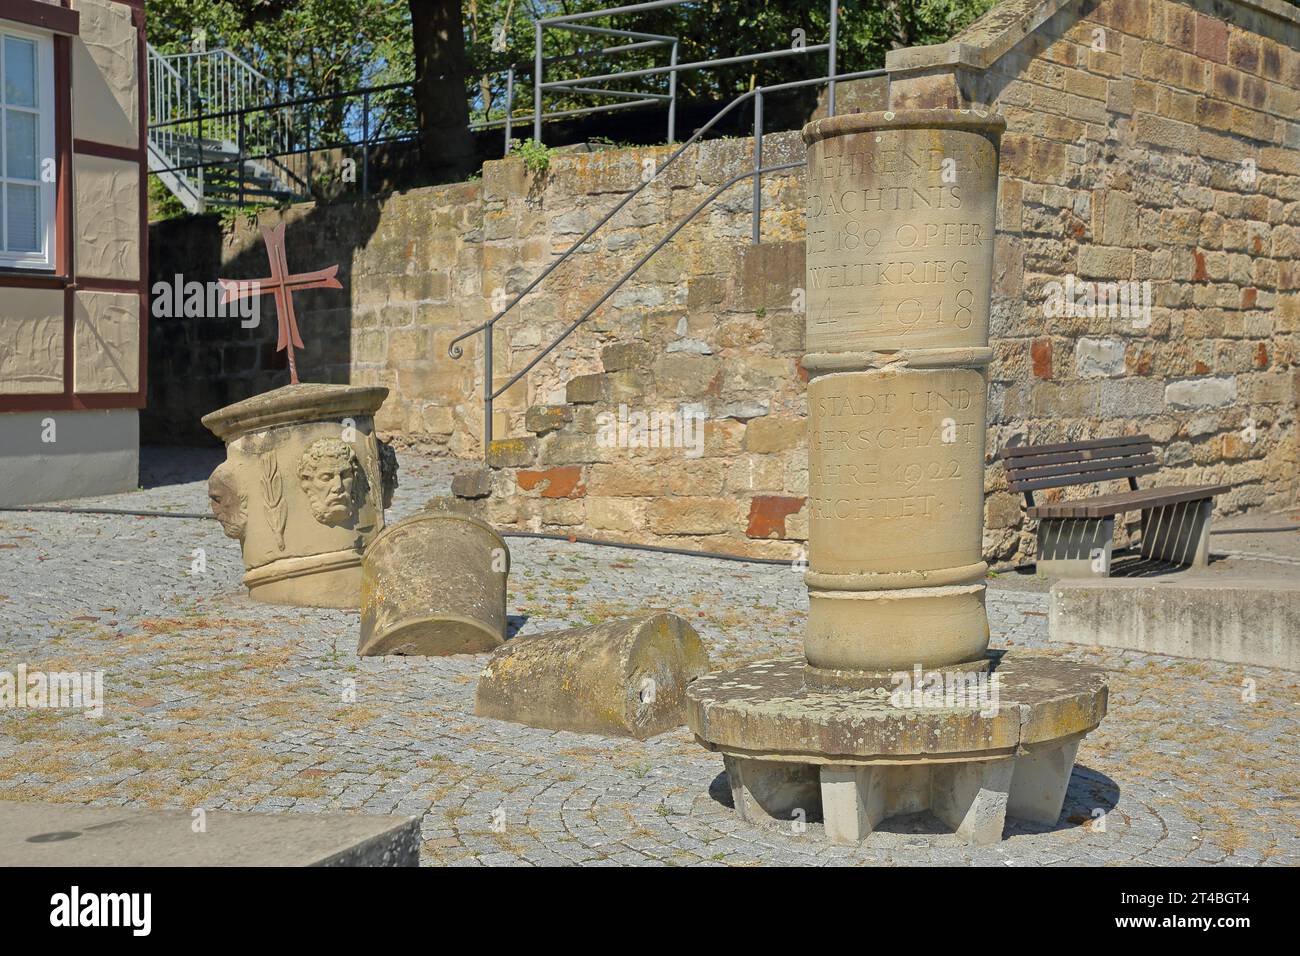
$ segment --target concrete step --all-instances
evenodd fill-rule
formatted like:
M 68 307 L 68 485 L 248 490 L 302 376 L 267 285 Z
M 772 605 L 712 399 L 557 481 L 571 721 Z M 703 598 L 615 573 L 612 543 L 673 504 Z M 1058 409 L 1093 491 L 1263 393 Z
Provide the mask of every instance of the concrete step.
M 1300 572 L 1291 580 L 1244 576 L 1172 574 L 1161 578 L 1062 579 L 1051 588 L 1049 632 L 1053 641 L 1136 650 L 1153 654 L 1300 670 Z
M 203 817 L 203 830 L 196 832 L 197 821 L 190 811 L 144 810 L 49 803 L 0 801 L 0 866 L 417 866 L 420 844 L 420 818 L 339 813 L 251 813 L 208 810 Z

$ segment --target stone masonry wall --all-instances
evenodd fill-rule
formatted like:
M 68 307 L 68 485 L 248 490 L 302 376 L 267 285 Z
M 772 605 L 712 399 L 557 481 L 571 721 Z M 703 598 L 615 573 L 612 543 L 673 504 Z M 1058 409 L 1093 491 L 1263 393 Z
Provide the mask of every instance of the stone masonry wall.
M 1296 351 L 1300 312 L 1300 31 L 1295 18 L 1222 3 L 1105 0 L 1065 5 L 982 75 L 974 103 L 1006 115 L 996 249 L 985 551 L 991 561 L 1018 561 L 1034 552 L 1020 497 L 1009 492 L 996 452 L 1016 435 L 1037 442 L 1148 432 L 1161 448 L 1161 483 L 1231 482 L 1235 488 L 1218 500 L 1218 513 L 1293 507 L 1300 487 L 1295 418 L 1300 382 Z M 604 374 L 571 381 L 566 406 L 536 411 L 527 424 L 534 436 L 497 444 L 487 512 L 504 524 L 742 553 L 791 556 L 804 536 L 805 452 L 803 390 L 779 387 L 800 347 L 781 334 L 782 305 L 804 279 L 797 222 L 790 243 L 717 251 L 740 256 L 714 280 L 689 279 L 684 309 L 655 318 L 603 348 Z M 704 456 L 600 446 L 600 417 L 619 403 L 650 411 L 672 400 L 705 402 L 709 410 Z M 1054 289 L 1136 281 L 1151 309 L 1051 309 Z M 487 490 L 482 476 L 460 483 L 467 495 Z M 765 410 L 758 402 L 779 382 Z
M 993 299 L 985 548 L 990 560 L 1018 561 L 1032 554 L 1032 530 L 995 457 L 1016 434 L 1035 442 L 1149 432 L 1162 450 L 1162 479 L 1173 483 L 1232 482 L 1218 512 L 1295 507 L 1300 487 L 1296 424 L 1300 312 L 1300 35 L 1297 19 L 1228 0 L 1077 0 L 1066 3 L 964 87 L 971 102 L 1006 114 Z M 528 376 L 497 401 L 489 469 L 481 468 L 482 337 L 468 338 L 460 361 L 446 357 L 451 337 L 483 321 L 619 200 L 668 149 L 555 154 L 545 174 L 531 174 L 518 159 L 487 164 L 481 181 L 361 202 L 289 210 L 290 268 L 303 271 L 340 261 L 345 290 L 302 295 L 303 379 L 385 384 L 393 391 L 377 423 L 384 436 L 466 460 L 456 487 L 500 526 L 785 559 L 799 555 L 806 528 L 806 398 L 802 372 L 803 186 L 799 171 L 764 178 L 761 246 L 750 245 L 750 184 L 732 185 Z M 494 382 L 504 385 L 712 189 L 749 167 L 752 142 L 721 139 L 691 150 L 501 322 L 494 337 Z M 208 320 L 155 320 L 153 372 L 150 411 L 175 438 L 204 411 L 284 381 L 271 321 L 252 331 Z M 229 278 L 265 275 L 265 258 L 252 223 L 196 240 L 193 222 L 154 227 L 155 280 L 182 259 Z M 1073 276 L 1082 282 L 1150 282 L 1150 322 L 1143 314 L 1049 315 L 1043 301 Z M 765 140 L 766 164 L 802 159 L 798 134 L 777 134 Z M 929 77 L 893 76 L 893 97 L 924 96 Z M 666 447 L 640 447 L 654 414 Z M 186 406 L 183 392 L 194 387 L 211 407 Z
M 992 325 L 998 357 L 991 369 L 990 452 L 1021 432 L 1036 442 L 1148 432 L 1162 449 L 1162 472 L 1148 480 L 1180 484 L 1228 482 L 1235 488 L 1217 500 L 1218 513 L 1291 507 L 1300 492 L 1296 415 L 1300 386 L 1297 346 L 1300 323 L 1300 10 L 1285 4 L 1241 4 L 1210 0 L 1104 0 L 1066 5 L 990 68 L 970 100 L 1005 115 Z M 1044 303 L 1070 277 L 1094 283 L 1149 282 L 1151 313 L 1056 315 Z M 1007 559 L 1028 550 L 1019 496 L 1007 492 L 1003 470 L 994 465 L 987 474 L 986 551 Z M 905 92 L 895 76 L 894 100 Z

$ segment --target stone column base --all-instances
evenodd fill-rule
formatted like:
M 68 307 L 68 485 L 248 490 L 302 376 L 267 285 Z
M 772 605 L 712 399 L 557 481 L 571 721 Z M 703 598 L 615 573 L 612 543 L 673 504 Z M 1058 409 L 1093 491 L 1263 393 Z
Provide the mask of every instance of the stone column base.
M 737 816 L 746 822 L 794 825 L 821 818 L 830 843 L 858 844 L 888 818 L 929 810 L 968 843 L 983 845 L 1000 841 L 1007 816 L 1050 826 L 1060 817 L 1080 739 L 1098 724 L 1106 710 L 1107 686 L 1102 671 L 1082 665 L 1007 652 L 991 675 L 953 671 L 956 681 L 994 680 L 982 701 L 906 700 L 884 689 L 822 688 L 805 683 L 807 665 L 800 659 L 762 662 L 697 680 L 688 689 L 688 719 L 699 743 L 723 754 Z
M 929 810 L 969 844 L 985 845 L 1001 841 L 1007 816 L 1048 825 L 1056 823 L 1062 811 L 1079 739 L 1018 756 L 948 763 L 810 764 L 723 756 L 737 816 L 748 823 L 791 822 L 821 818 L 831 844 L 858 845 L 888 818 Z

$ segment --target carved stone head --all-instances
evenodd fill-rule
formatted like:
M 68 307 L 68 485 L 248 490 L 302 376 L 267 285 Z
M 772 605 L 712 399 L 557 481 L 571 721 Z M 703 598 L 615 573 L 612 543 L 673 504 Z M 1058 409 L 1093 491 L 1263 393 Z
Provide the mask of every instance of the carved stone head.
M 235 467 L 227 461 L 218 466 L 211 475 L 209 481 L 209 497 L 212 510 L 221 525 L 226 536 L 242 541 L 245 532 L 247 511 L 247 495 L 240 488 Z
M 356 518 L 358 507 L 358 477 L 360 466 L 352 447 L 339 439 L 323 438 L 312 443 L 302 455 L 297 468 L 301 488 L 307 497 L 313 516 L 319 523 L 330 526 L 344 525 Z

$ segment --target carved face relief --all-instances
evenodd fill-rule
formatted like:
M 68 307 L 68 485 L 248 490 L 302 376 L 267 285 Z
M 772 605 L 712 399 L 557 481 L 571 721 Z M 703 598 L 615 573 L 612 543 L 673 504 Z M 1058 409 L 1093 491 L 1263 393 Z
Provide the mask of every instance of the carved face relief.
M 308 500 L 313 516 L 319 523 L 330 526 L 344 525 L 355 519 L 358 510 L 357 493 L 357 478 L 361 467 L 351 446 L 337 439 L 319 439 L 309 446 L 299 461 L 298 472 L 301 487 Z
M 242 541 L 245 532 L 247 509 L 247 496 L 240 489 L 234 467 L 228 462 L 223 462 L 211 475 L 209 481 L 209 494 L 211 509 L 221 525 L 226 536 Z

